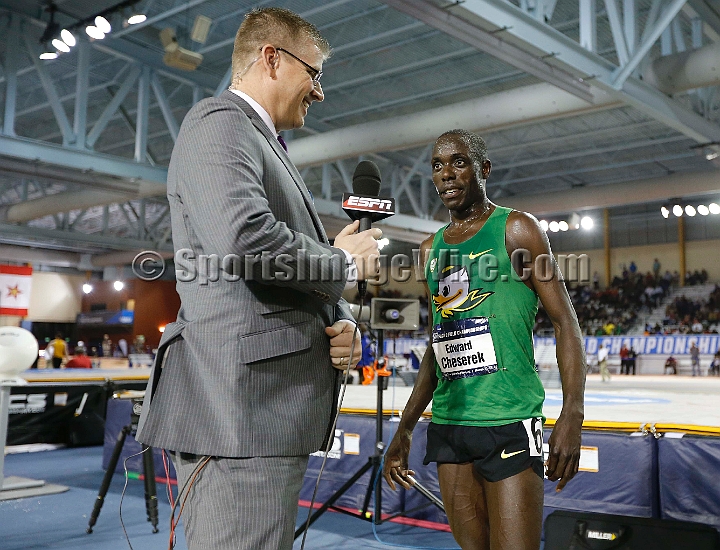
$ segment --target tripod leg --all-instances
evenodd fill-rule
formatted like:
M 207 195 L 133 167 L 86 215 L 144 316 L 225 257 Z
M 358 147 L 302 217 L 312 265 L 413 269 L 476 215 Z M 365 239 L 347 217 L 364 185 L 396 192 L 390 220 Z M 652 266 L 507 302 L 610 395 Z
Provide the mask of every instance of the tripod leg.
M 363 505 L 361 513 L 364 518 L 369 518 L 368 510 L 371 497 L 374 488 L 374 484 L 377 475 L 379 471 L 380 462 L 378 457 L 374 456 L 369 459 L 372 464 L 372 469 L 369 483 L 367 488 Z M 376 525 L 380 523 L 378 521 L 374 520 Z M 378 510 L 375 511 L 375 517 L 378 513 Z
M 364 465 L 340 488 L 316 511 L 311 516 L 307 526 L 311 525 L 349 489 L 372 465 L 372 458 Z M 306 530 L 306 525 L 304 525 L 295 530 L 294 538 L 296 539 Z
M 105 474 L 96 500 L 92 511 L 86 532 L 89 534 L 93 532 L 93 527 L 96 522 L 102 507 L 120 456 L 127 434 L 131 432 L 132 426 L 124 426 L 118 436 Z
M 153 449 L 143 444 L 143 460 L 145 499 L 147 519 L 152 525 L 154 534 L 158 532 L 158 506 L 155 475 Z

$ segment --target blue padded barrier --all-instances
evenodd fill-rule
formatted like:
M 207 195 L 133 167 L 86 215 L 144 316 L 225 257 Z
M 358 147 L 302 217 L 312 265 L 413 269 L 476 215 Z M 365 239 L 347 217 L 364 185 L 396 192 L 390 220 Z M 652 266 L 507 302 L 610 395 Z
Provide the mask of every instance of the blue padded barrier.
M 660 501 L 662 518 L 699 522 L 712 525 L 720 530 L 720 438 L 686 436 L 678 439 L 663 437 L 658 442 Z
M 592 512 L 643 517 L 657 517 L 657 479 L 654 473 L 655 453 L 655 439 L 650 436 L 634 436 L 627 434 L 584 431 L 582 435 L 582 446 L 598 447 L 599 459 L 599 472 L 579 472 L 565 487 L 562 492 L 556 493 L 556 483 L 545 481 L 545 516 L 557 509 L 586 512 Z M 546 428 L 545 434 L 545 442 L 552 431 Z

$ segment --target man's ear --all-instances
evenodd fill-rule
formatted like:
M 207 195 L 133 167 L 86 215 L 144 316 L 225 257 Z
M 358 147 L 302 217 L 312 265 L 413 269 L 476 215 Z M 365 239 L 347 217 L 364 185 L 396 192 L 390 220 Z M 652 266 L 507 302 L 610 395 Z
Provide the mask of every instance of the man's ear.
M 275 47 L 269 44 L 265 44 L 261 49 L 261 54 L 263 65 L 267 70 L 272 71 L 274 77 L 274 71 L 276 71 L 278 67 L 280 60 L 279 53 Z
M 483 161 L 482 168 L 482 173 L 483 179 L 487 179 L 489 177 L 491 170 L 492 165 L 490 159 L 485 159 L 487 160 Z

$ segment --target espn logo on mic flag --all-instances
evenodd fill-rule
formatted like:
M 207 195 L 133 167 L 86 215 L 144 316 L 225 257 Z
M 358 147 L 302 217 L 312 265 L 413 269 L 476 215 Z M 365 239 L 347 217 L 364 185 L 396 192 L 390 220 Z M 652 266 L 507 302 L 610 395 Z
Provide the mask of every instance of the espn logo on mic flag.
M 369 213 L 374 221 L 380 220 L 395 214 L 395 198 L 386 198 L 375 196 L 363 195 L 355 193 L 344 193 L 343 198 L 342 207 L 351 219 L 356 219 Z
M 22 267 L 6 265 L 0 265 L 0 315 L 27 316 L 30 300 L 32 267 Z

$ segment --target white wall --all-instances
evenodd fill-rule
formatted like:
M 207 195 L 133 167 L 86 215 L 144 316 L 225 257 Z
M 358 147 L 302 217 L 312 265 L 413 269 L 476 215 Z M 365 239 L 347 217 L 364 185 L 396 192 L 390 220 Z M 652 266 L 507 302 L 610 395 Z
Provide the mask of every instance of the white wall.
M 26 320 L 37 322 L 75 322 L 77 314 L 81 311 L 82 285 L 85 281 L 85 277 L 78 275 L 70 275 L 48 272 L 33 272 L 30 303 Z M 0 326 L 17 326 L 20 322 L 20 317 L 10 316 L 0 316 Z

